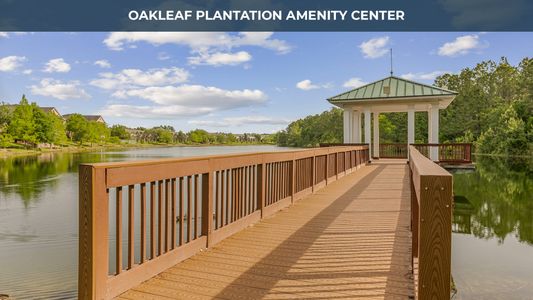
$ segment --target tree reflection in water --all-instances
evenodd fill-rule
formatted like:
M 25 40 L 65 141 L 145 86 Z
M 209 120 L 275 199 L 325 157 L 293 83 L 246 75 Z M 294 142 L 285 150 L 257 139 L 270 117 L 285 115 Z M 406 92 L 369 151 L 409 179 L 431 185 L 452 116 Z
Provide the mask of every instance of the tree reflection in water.
M 533 180 L 532 171 L 533 159 L 505 158 L 478 156 L 476 163 L 476 170 L 472 172 L 454 172 L 454 186 L 455 202 L 453 222 L 453 232 L 470 234 L 483 239 L 496 239 L 501 245 L 509 234 L 513 234 L 521 242 L 533 245 Z

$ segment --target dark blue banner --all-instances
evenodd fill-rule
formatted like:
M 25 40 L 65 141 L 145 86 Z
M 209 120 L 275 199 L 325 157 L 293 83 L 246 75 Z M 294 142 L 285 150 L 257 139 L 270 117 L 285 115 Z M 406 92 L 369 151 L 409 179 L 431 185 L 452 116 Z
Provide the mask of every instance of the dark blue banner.
M 529 0 L 292 0 L 253 1 L 247 0 L 225 1 L 199 1 L 185 0 L 181 1 L 135 0 L 0 0 L 0 31 L 533 31 L 533 21 L 531 17 L 533 5 Z

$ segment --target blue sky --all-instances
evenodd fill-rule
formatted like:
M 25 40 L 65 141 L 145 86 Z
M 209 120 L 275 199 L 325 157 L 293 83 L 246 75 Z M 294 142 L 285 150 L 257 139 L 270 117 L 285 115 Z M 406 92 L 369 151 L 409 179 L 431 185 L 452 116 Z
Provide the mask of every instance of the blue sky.
M 395 75 L 431 84 L 435 76 L 447 72 L 456 72 L 487 59 L 497 60 L 504 55 L 514 64 L 533 53 L 533 33 L 253 33 L 0 33 L 0 101 L 12 103 L 18 102 L 22 94 L 42 106 L 56 106 L 61 113 L 103 114 L 109 124 L 122 124 L 133 127 L 139 126 L 172 125 L 178 130 L 205 129 L 209 131 L 242 132 L 273 132 L 284 128 L 289 122 L 310 114 L 319 113 L 332 107 L 325 99 L 358 85 L 380 79 L 389 75 L 389 62 L 388 49 L 393 47 Z

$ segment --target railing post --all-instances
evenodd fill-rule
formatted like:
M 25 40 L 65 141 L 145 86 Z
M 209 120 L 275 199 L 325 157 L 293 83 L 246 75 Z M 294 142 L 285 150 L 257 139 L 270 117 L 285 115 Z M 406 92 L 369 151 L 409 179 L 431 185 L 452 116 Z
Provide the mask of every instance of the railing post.
M 471 156 L 471 146 L 472 146 L 471 144 L 467 144 L 465 148 L 465 160 L 470 163 L 471 161 L 472 163 Z
M 256 195 L 257 200 L 257 204 L 258 210 L 262 211 L 261 212 L 261 218 L 265 217 L 264 216 L 265 198 L 265 189 L 266 171 L 266 167 L 264 163 L 257 165 L 257 197 Z
M 452 177 L 451 176 L 421 176 L 420 181 L 419 218 L 419 234 L 420 240 L 418 244 L 419 270 L 418 295 L 420 299 L 447 299 L 450 297 L 451 281 L 451 228 L 452 210 L 451 206 L 452 202 Z
M 206 236 L 206 248 L 211 247 L 211 236 L 213 225 L 213 173 L 210 169 L 209 172 L 202 174 L 202 235 Z
M 106 293 L 108 273 L 108 226 L 109 212 L 108 193 L 106 188 L 105 175 L 105 169 L 99 169 L 89 165 L 80 165 L 79 170 L 79 251 L 78 258 L 79 262 L 78 281 L 78 299 L 104 299 L 107 297 Z

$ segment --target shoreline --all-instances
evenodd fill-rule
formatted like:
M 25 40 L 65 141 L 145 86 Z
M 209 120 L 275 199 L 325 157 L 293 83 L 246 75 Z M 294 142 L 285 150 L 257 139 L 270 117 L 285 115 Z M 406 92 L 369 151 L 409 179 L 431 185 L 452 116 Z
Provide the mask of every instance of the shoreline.
M 23 149 L 8 148 L 2 149 L 0 147 L 0 159 L 4 159 L 8 158 L 38 155 L 48 153 L 78 153 L 91 152 L 105 150 L 119 150 L 134 149 L 153 148 L 176 147 L 199 147 L 222 146 L 226 146 L 230 147 L 235 146 L 245 146 L 276 145 L 274 144 L 250 143 L 236 143 L 234 144 L 118 144 L 92 146 L 70 146 L 58 148 Z

